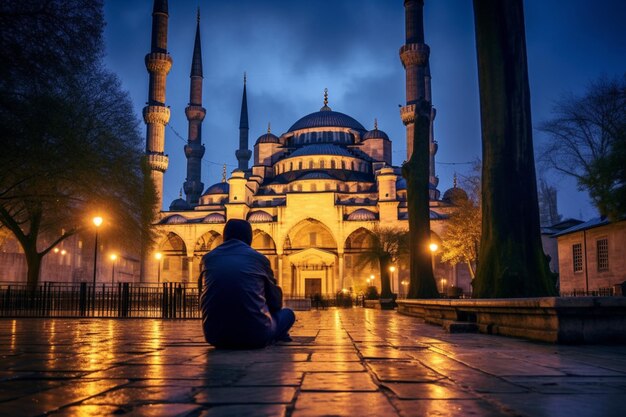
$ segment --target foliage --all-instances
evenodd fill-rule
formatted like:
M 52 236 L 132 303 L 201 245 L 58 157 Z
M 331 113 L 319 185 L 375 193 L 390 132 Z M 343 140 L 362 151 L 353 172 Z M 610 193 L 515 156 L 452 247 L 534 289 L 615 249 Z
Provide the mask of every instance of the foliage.
M 149 187 L 143 192 L 147 172 L 142 164 L 141 139 L 130 101 L 116 77 L 104 69 L 101 62 L 103 18 L 101 2 L 51 0 L 44 2 L 7 1 L 0 7 L 0 22 L 3 26 L 0 47 L 1 74 L 5 77 L 0 83 L 0 122 L 3 127 L 0 136 L 3 151 L 0 155 L 0 221 L 16 238 L 24 250 L 28 266 L 28 282 L 32 289 L 36 286 L 42 258 L 57 244 L 71 235 L 91 226 L 88 220 L 98 212 L 105 218 L 103 232 L 122 249 L 137 251 L 142 240 L 149 239 L 148 225 L 151 221 L 141 208 L 154 203 L 154 195 Z
M 453 264 L 463 263 L 467 265 L 472 279 L 475 277 L 475 266 L 477 259 L 479 246 L 481 235 L 481 211 L 479 205 L 470 199 L 465 199 L 460 201 L 455 202 L 456 210 L 450 215 L 446 224 L 446 229 L 442 237 L 442 254 L 441 261 Z
M 380 299 L 380 294 L 379 296 L 378 290 L 376 286 L 368 286 L 365 295 L 365 299 L 368 300 L 376 300 Z
M 626 144 L 626 73 L 621 77 L 610 79 L 604 77 L 590 84 L 583 95 L 567 94 L 558 101 L 553 109 L 554 117 L 540 125 L 540 129 L 549 135 L 550 140 L 544 147 L 540 160 L 550 168 L 576 179 L 580 189 L 588 191 L 591 198 L 601 215 L 616 219 L 626 215 Z
M 467 198 L 457 198 L 451 202 L 456 206 L 455 210 L 450 214 L 447 222 L 445 231 L 442 237 L 442 254 L 441 261 L 453 264 L 463 263 L 467 265 L 472 279 L 475 277 L 475 270 L 481 236 L 481 230 L 482 224 L 480 204 L 480 161 L 477 161 L 474 165 L 472 173 L 463 180 L 463 189 L 469 190 Z
M 368 265 L 374 266 L 378 265 L 381 279 L 381 291 L 382 297 L 386 298 L 391 297 L 391 279 L 389 267 L 396 263 L 402 257 L 406 256 L 408 252 L 408 237 L 406 231 L 397 228 L 383 227 L 376 226 L 371 231 L 372 245 L 364 249 L 357 258 L 357 266 L 362 267 Z

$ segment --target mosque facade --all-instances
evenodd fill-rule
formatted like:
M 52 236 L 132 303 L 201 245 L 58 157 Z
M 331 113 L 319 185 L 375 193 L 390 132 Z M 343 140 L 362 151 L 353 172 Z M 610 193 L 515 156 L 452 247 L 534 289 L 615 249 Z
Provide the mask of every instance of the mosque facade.
M 350 115 L 331 109 L 326 91 L 321 109 L 299 118 L 286 132 L 276 134 L 269 129 L 257 138 L 250 150 L 246 82 L 244 78 L 239 130 L 239 148 L 235 153 L 239 167 L 227 176 L 225 171 L 221 182 L 205 187 L 201 180 L 201 163 L 204 151 L 200 129 L 206 112 L 202 105 L 202 58 L 200 40 L 200 22 L 198 18 L 190 78 L 190 104 L 185 110 L 189 122 L 188 142 L 184 149 L 187 160 L 187 178 L 182 187 L 185 193 L 171 203 L 167 211 L 160 211 L 155 229 L 159 237 L 154 252 L 161 258 L 150 257 L 147 281 L 180 282 L 195 285 L 199 274 L 201 257 L 221 243 L 225 221 L 232 219 L 246 219 L 252 224 L 254 236 L 252 246 L 268 257 L 279 284 L 287 296 L 295 297 L 336 293 L 342 290 L 360 293 L 370 284 L 381 286 L 378 265 L 364 264 L 362 254 L 371 247 L 377 230 L 390 228 L 408 231 L 406 185 L 398 167 L 392 165 L 392 140 L 375 124 L 370 131 Z M 166 77 L 173 61 L 167 50 L 167 0 L 155 0 L 153 12 L 152 49 L 145 59 L 150 78 L 149 99 L 143 113 L 147 128 L 146 153 L 162 206 L 162 179 L 169 163 L 164 151 L 164 128 L 169 119 L 169 109 L 165 104 Z M 407 104 L 401 110 L 401 118 L 407 129 L 408 158 L 412 149 L 412 117 L 418 97 L 431 101 L 428 48 L 423 41 L 422 0 L 405 0 L 407 39 L 399 54 L 406 71 Z M 441 197 L 435 172 L 435 156 L 437 149 L 431 122 L 430 147 L 430 222 L 433 241 L 438 241 L 444 230 L 447 216 L 455 208 L 448 197 L 459 189 L 452 188 Z M 452 285 L 470 288 L 460 268 L 439 263 L 434 253 L 435 274 L 442 288 Z M 392 291 L 406 294 L 407 266 L 400 258 L 392 275 Z

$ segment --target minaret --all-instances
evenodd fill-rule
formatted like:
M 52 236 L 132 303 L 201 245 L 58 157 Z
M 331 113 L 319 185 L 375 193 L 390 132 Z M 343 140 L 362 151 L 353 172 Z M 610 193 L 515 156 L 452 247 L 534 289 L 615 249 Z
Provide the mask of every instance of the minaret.
M 146 157 L 157 192 L 157 198 L 156 209 L 160 211 L 162 207 L 163 175 L 168 166 L 168 157 L 164 153 L 165 127 L 170 118 L 170 109 L 165 106 L 166 77 L 172 65 L 172 60 L 167 51 L 168 9 L 168 0 L 155 0 L 153 8 L 151 51 L 145 58 L 145 64 L 150 76 L 149 85 L 149 95 L 147 104 L 143 110 L 143 117 L 147 126 L 146 133 Z
M 238 161 L 238 169 L 244 171 L 248 171 L 248 163 L 251 156 L 251 152 L 248 148 L 248 134 L 249 130 L 248 119 L 247 98 L 246 89 L 246 75 L 244 72 L 244 80 L 242 101 L 239 130 L 240 131 L 239 140 L 239 148 L 236 152 L 236 157 Z
M 400 49 L 400 57 L 406 73 L 406 105 L 401 108 L 401 118 L 406 127 L 407 151 L 407 161 L 411 157 L 413 150 L 413 137 L 415 114 L 415 105 L 421 98 L 432 104 L 429 58 L 430 49 L 424 42 L 423 8 L 424 0 L 404 0 L 405 18 L 406 42 Z M 430 146 L 430 182 L 436 186 L 438 181 L 435 175 L 435 167 L 434 158 L 437 148 L 433 135 L 433 121 L 436 113 L 432 108 L 430 118 L 430 132 L 429 136 Z
M 197 205 L 201 194 L 205 186 L 201 181 L 201 161 L 206 149 L 201 142 L 201 127 L 207 111 L 202 106 L 202 91 L 203 77 L 200 32 L 200 13 L 198 8 L 197 17 L 197 25 L 193 53 L 190 77 L 190 97 L 189 105 L 185 108 L 185 113 L 188 120 L 188 142 L 184 149 L 187 160 L 187 177 L 184 185 L 184 189 L 187 203 L 193 206 Z

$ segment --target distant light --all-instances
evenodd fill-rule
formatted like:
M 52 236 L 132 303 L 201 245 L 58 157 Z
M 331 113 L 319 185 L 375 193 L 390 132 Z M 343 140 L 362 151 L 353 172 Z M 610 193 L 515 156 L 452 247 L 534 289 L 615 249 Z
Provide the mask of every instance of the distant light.
M 155 252 L 155 259 L 160 260 L 161 260 L 163 255 L 162 254 L 161 252 L 157 252 L 156 254 Z
M 396 270 L 395 266 L 390 266 L 389 270 L 393 273 L 394 271 L 395 273 L 395 268 Z
M 115 261 L 117 259 L 117 255 L 114 253 L 110 255 L 110 259 L 113 261 Z
M 54 248 L 54 253 L 58 253 L 59 251 L 59 249 L 58 248 Z
M 92 219 L 95 226 L 98 227 L 103 223 L 103 218 L 99 216 L 97 216 Z
M 431 252 L 435 252 L 437 251 L 439 247 L 438 248 L 438 244 L 434 243 L 430 243 L 429 248 Z
M 349 291 L 345 288 L 344 287 L 341 291 L 344 293 L 347 293 Z
M 68 252 L 64 249 L 60 251 L 61 255 L 64 255 Z
M 371 276 L 370 274 L 370 279 L 373 281 L 375 278 L 376 277 L 372 274 Z

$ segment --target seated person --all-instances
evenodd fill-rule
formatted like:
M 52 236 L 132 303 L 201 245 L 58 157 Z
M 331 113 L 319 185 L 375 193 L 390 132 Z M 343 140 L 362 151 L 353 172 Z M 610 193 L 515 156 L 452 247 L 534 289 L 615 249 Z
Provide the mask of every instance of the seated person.
M 218 348 L 235 349 L 261 348 L 276 341 L 290 340 L 288 332 L 295 321 L 295 316 L 292 310 L 282 307 L 282 290 L 276 284 L 269 261 L 266 257 L 250 247 L 252 240 L 252 227 L 247 221 L 231 219 L 226 223 L 224 231 L 224 243 L 203 256 L 201 279 L 203 279 L 203 288 L 201 296 L 201 307 L 203 330 L 206 341 Z

